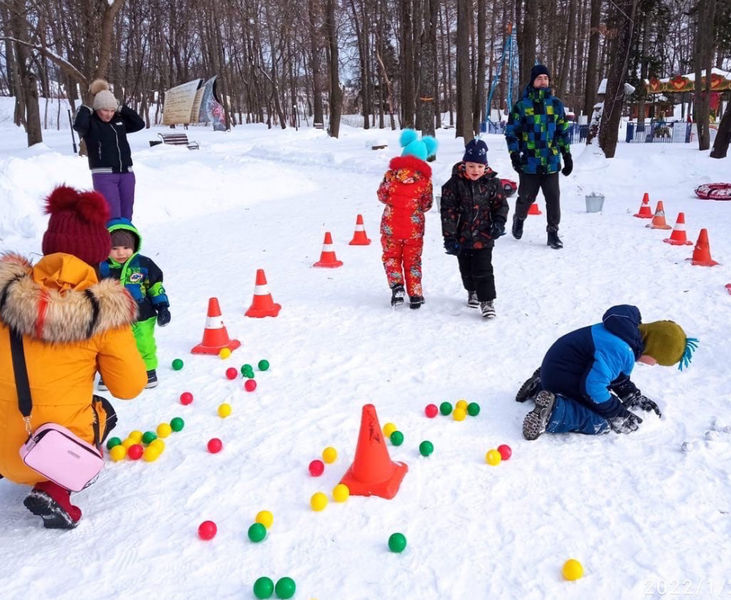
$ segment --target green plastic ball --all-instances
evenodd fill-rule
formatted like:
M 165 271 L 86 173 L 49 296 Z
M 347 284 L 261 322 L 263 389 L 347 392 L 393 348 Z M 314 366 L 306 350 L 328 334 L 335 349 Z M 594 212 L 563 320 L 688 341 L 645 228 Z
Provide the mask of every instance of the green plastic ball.
M 257 522 L 251 525 L 248 530 L 248 536 L 251 541 L 257 543 L 261 541 L 266 537 L 267 531 L 266 527 L 262 524 Z
M 275 592 L 278 598 L 285 599 L 289 599 L 294 595 L 296 590 L 296 586 L 295 582 L 292 578 L 288 577 L 281 577 L 277 582 L 275 586 Z
M 451 403 L 445 401 L 441 403 L 439 409 L 441 414 L 446 416 L 447 415 L 451 414 L 453 408 Z
M 116 446 L 121 444 L 121 439 L 118 437 L 112 437 L 107 440 L 106 446 L 108 450 Z
M 246 375 L 247 371 L 249 373 L 253 373 L 253 366 L 247 363 L 242 365 L 240 370 L 242 374 L 242 375 Z
M 470 402 L 467 407 L 467 411 L 470 416 L 477 416 L 480 411 L 480 405 L 474 402 Z
M 253 588 L 254 595 L 259 599 L 267 599 L 271 597 L 274 590 L 274 583 L 270 578 L 266 577 L 259 577 L 255 582 Z
M 172 366 L 173 370 L 179 371 L 183 368 L 184 364 L 183 360 L 179 358 L 177 358 L 172 361 Z
M 426 457 L 432 454 L 434 450 L 433 444 L 427 440 L 423 440 L 419 446 L 419 450 L 421 455 Z
M 147 445 L 148 444 L 154 440 L 158 438 L 156 433 L 151 431 L 148 431 L 143 434 L 142 438 L 142 442 Z
M 390 437 L 391 443 L 395 446 L 399 446 L 403 443 L 404 439 L 404 437 L 403 433 L 397 430 L 392 432 Z
M 185 424 L 183 419 L 179 417 L 174 417 L 170 422 L 170 426 L 173 431 L 177 432 L 181 431 L 184 427 Z
M 263 359 L 258 362 L 258 366 L 259 370 L 264 371 L 268 370 L 270 366 L 269 360 Z
M 402 533 L 394 533 L 389 537 L 388 544 L 389 548 L 392 552 L 399 553 L 403 551 L 406 547 L 407 543 L 406 538 Z

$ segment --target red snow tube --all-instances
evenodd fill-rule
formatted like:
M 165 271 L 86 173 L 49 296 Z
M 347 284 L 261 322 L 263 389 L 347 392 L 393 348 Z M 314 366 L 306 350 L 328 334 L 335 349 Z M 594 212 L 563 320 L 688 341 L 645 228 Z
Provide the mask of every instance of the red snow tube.
M 700 199 L 719 200 L 731 200 L 731 183 L 710 183 L 701 185 L 695 189 L 695 193 Z

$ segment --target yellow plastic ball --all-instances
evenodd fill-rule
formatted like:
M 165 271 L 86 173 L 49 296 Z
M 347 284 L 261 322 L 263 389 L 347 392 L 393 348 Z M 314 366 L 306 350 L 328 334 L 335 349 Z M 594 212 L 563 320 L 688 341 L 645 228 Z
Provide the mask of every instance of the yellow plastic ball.
M 160 455 L 160 451 L 158 446 L 152 446 L 148 445 L 143 452 L 143 460 L 147 462 L 152 462 L 156 460 Z
M 322 455 L 323 461 L 328 464 L 331 464 L 335 462 L 337 458 L 337 450 L 332 447 L 327 447 L 323 450 Z
M 487 463 L 492 466 L 496 466 L 501 462 L 502 458 L 501 454 L 496 449 L 490 449 L 486 454 L 485 458 Z
M 568 559 L 564 564 L 562 569 L 562 573 L 564 578 L 569 581 L 574 581 L 580 579 L 583 575 L 583 567 L 579 561 L 575 559 Z
M 166 438 L 171 434 L 172 430 L 171 426 L 167 423 L 162 423 L 158 425 L 156 431 L 157 435 L 162 438 Z
M 136 442 L 133 440 L 129 438 L 124 439 L 121 444 L 125 449 L 128 449 L 132 444 L 133 446 Z
M 273 522 L 273 516 L 271 512 L 267 510 L 263 510 L 258 512 L 255 518 L 255 522 L 264 525 L 265 528 L 268 529 L 270 528 Z
M 387 438 L 390 438 L 391 434 L 395 431 L 397 430 L 397 426 L 393 423 L 389 422 L 384 425 L 382 429 L 384 434 Z
M 221 359 L 226 359 L 230 357 L 232 353 L 230 349 L 226 347 L 225 347 L 220 350 L 218 354 Z
M 109 450 L 109 455 L 112 460 L 116 462 L 123 460 L 126 456 L 126 448 L 122 444 L 115 446 Z
M 232 408 L 230 404 L 226 403 L 222 403 L 218 408 L 218 414 L 221 418 L 225 418 L 229 416 L 232 412 Z
M 348 486 L 344 484 L 340 483 L 335 486 L 332 493 L 333 499 L 337 502 L 345 502 L 349 498 L 350 492 Z
M 128 439 L 132 440 L 134 444 L 139 444 L 142 440 L 143 434 L 140 430 L 136 430 L 131 432 L 128 436 Z
M 453 412 L 453 419 L 456 421 L 464 421 L 466 417 L 466 410 L 463 408 L 456 408 Z
M 456 408 L 460 408 L 466 411 L 467 409 L 468 404 L 466 400 L 464 399 L 459 399 L 456 404 Z
M 158 455 L 162 453 L 165 449 L 165 443 L 160 439 L 158 438 L 154 440 L 148 445 L 148 448 L 153 448 L 157 451 Z
M 311 497 L 310 504 L 314 511 L 322 511 L 326 506 L 328 502 L 327 496 L 322 492 L 317 492 Z

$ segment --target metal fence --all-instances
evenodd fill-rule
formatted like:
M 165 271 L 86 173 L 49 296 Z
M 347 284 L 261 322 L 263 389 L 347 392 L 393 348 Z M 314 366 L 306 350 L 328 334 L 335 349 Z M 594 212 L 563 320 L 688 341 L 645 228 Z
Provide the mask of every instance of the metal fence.
M 679 122 L 652 121 L 649 125 L 641 124 L 628 123 L 627 128 L 625 141 L 628 143 L 689 143 L 691 139 L 692 123 Z

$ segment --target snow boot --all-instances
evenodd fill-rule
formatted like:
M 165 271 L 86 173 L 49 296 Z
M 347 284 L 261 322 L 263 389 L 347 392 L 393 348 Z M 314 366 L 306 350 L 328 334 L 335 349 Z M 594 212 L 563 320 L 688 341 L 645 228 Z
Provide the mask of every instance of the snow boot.
M 533 374 L 532 376 L 525 381 L 517 392 L 515 400 L 518 402 L 525 402 L 526 400 L 534 398 L 541 388 L 540 373 L 540 367 Z
M 468 291 L 468 295 L 467 306 L 473 308 L 477 308 L 480 306 L 480 302 L 477 296 L 477 292 L 475 291 Z
M 532 411 L 528 413 L 524 419 L 522 429 L 523 435 L 526 440 L 535 440 L 546 431 L 546 428 L 552 414 L 555 402 L 555 395 L 551 392 L 544 390 L 537 394 L 535 401 L 535 407 Z
M 516 213 L 513 218 L 512 230 L 512 234 L 514 238 L 518 240 L 522 238 L 523 233 L 523 229 L 524 219 L 519 219 Z
M 148 380 L 145 389 L 149 389 L 157 387 L 158 381 L 155 368 L 147 371 L 147 376 Z
M 425 301 L 423 296 L 410 296 L 410 303 L 409 305 L 411 309 L 419 309 L 421 306 Z
M 50 481 L 45 481 L 35 485 L 28 496 L 24 500 L 24 504 L 29 511 L 38 516 L 42 517 L 45 528 L 54 529 L 72 529 L 76 527 L 82 515 L 81 509 L 71 504 L 69 491 Z
M 481 314 L 483 318 L 491 319 L 496 317 L 496 312 L 494 306 L 494 301 L 490 300 L 491 301 L 484 301 L 480 302 Z
M 403 285 L 397 284 L 392 287 L 391 307 L 402 305 L 404 303 L 405 295 L 405 291 Z
M 547 236 L 547 245 L 554 249 L 559 249 L 563 248 L 563 244 L 556 231 L 548 231 Z

